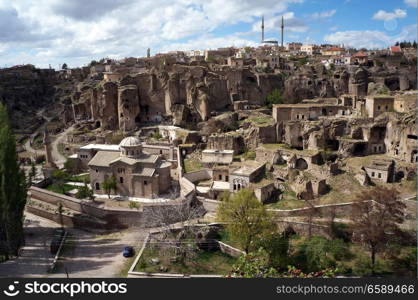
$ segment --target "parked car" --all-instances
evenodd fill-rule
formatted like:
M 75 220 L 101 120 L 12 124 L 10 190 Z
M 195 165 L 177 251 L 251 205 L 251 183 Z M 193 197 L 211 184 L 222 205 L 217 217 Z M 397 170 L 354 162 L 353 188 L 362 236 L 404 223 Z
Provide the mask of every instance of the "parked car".
M 133 248 L 134 247 L 128 246 L 126 246 L 123 251 L 123 256 L 127 258 L 130 257 L 134 256 L 135 252 Z

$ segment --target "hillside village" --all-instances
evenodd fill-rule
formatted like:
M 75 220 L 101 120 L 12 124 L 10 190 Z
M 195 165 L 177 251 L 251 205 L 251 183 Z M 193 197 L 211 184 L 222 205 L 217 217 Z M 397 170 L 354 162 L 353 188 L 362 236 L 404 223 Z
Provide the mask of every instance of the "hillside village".
M 20 159 L 28 174 L 34 169 L 33 184 L 28 193 L 27 211 L 70 228 L 87 229 L 125 230 L 129 228 L 154 228 L 162 225 L 155 217 L 155 212 L 191 205 L 199 207 L 193 216 L 173 212 L 163 221 L 169 224 L 181 222 L 215 223 L 217 210 L 226 195 L 249 189 L 263 206 L 273 213 L 282 231 L 291 229 L 298 235 L 332 236 L 324 226 L 332 210 L 341 224 L 349 224 L 351 206 L 357 193 L 376 187 L 395 187 L 407 204 L 405 228 L 412 231 L 416 220 L 416 202 L 412 201 L 416 194 L 417 132 L 416 127 L 417 69 L 416 44 L 390 46 L 386 49 L 376 50 L 346 48 L 342 45 L 305 45 L 301 43 L 290 43 L 282 46 L 265 40 L 258 48 L 224 48 L 209 50 L 177 51 L 152 56 L 149 48 L 147 57 L 116 60 L 105 58 L 80 68 L 37 69 L 29 64 L 0 70 L 0 97 L 8 106 L 17 139 Z

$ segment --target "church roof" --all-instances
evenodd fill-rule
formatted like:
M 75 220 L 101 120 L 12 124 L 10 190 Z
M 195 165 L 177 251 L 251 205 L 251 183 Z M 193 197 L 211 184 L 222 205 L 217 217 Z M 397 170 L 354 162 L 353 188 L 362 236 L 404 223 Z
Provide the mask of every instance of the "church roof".
M 155 169 L 153 168 L 143 168 L 139 170 L 134 173 L 133 172 L 133 176 L 139 176 L 148 177 L 152 177 L 154 175 L 155 171 Z
M 120 157 L 120 153 L 119 152 L 111 151 L 98 151 L 96 154 L 88 164 L 89 166 L 108 167 L 110 162 Z

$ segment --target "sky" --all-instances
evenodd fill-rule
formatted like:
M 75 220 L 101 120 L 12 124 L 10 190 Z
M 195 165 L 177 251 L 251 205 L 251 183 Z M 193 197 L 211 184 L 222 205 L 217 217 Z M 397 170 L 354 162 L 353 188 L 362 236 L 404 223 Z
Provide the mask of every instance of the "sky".
M 145 56 L 148 47 L 152 54 L 167 52 L 173 50 L 189 50 L 212 49 L 231 46 L 256 46 L 260 44 L 261 34 L 261 15 L 265 17 L 265 38 L 280 40 L 280 19 L 284 16 L 285 28 L 284 43 L 289 42 L 342 44 L 353 47 L 382 48 L 404 40 L 412 41 L 417 39 L 417 0 L 87 0 L 0 0 L 0 67 L 31 63 L 38 67 L 51 67 L 57 69 L 65 62 L 70 68 L 88 64 L 92 60 L 107 57 L 116 59 Z

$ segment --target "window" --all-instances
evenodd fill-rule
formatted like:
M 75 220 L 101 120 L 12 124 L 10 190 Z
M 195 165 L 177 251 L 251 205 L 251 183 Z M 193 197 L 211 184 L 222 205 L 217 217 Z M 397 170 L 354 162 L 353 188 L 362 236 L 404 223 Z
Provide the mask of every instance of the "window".
M 145 187 L 147 185 L 147 181 L 145 180 L 143 184 L 144 184 Z
M 95 184 L 95 188 L 96 190 L 100 190 L 100 185 L 97 181 Z
M 233 184 L 233 190 L 236 190 L 236 184 Z
M 163 150 L 161 150 L 159 152 L 161 156 L 163 154 Z
M 379 173 L 378 174 L 378 178 L 381 178 L 381 175 L 383 174 Z
M 219 175 L 219 180 L 222 180 L 222 175 Z
M 381 106 L 379 106 L 378 105 L 377 110 L 380 110 L 381 108 Z
M 375 177 L 375 172 L 372 172 L 371 175 L 373 177 Z
M 238 184 L 238 187 L 237 187 L 239 191 L 241 188 L 241 184 Z
M 98 169 L 94 170 L 97 172 L 95 173 L 98 173 Z
M 124 182 L 124 181 L 123 177 L 120 177 L 120 183 L 123 184 Z
M 385 108 L 386 112 L 388 110 L 388 106 L 386 104 Z

